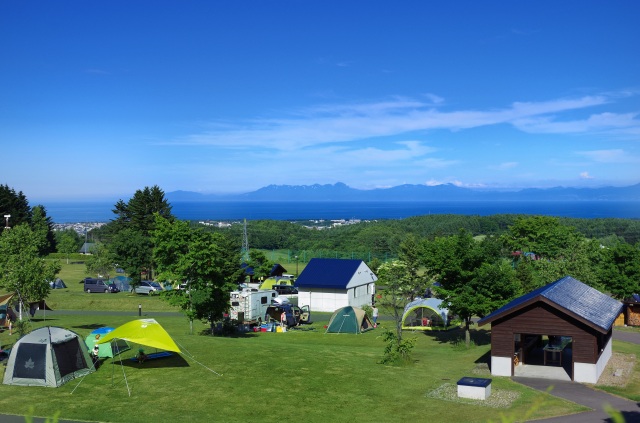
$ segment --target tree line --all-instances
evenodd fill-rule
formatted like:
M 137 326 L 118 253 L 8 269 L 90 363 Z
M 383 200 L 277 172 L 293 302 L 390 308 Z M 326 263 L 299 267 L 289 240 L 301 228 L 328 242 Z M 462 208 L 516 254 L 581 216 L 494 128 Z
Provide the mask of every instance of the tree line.
M 266 276 L 273 265 L 260 250 L 287 249 L 296 251 L 315 249 L 373 252 L 369 265 L 378 275 L 387 293 L 396 295 L 399 301 L 406 301 L 429 291 L 434 292 L 448 304 L 451 310 L 469 324 L 471 317 L 485 315 L 516 296 L 568 275 L 621 299 L 640 291 L 640 221 L 632 219 L 576 219 L 520 215 L 467 216 L 457 215 L 429 215 L 396 220 L 371 221 L 324 230 L 314 230 L 293 222 L 260 220 L 247 222 L 247 231 L 251 248 L 248 260 L 240 255 L 244 227 L 217 228 L 179 220 L 172 214 L 171 207 L 158 185 L 136 191 L 128 201 L 119 200 L 113 207 L 114 219 L 91 232 L 97 244 L 86 262 L 88 272 L 109 276 L 118 267 L 124 269 L 137 285 L 143 278 L 188 283 L 185 291 L 169 291 L 162 296 L 179 307 L 192 319 L 218 320 L 227 307 L 229 291 L 247 276 L 247 269 L 252 269 L 255 277 Z M 11 230 L 3 229 L 0 238 L 0 288 L 33 292 L 34 300 L 42 299 L 49 291 L 44 281 L 56 277 L 56 264 L 41 259 L 51 252 L 71 252 L 83 241 L 72 230 L 53 234 L 51 220 L 42 206 L 29 207 L 26 195 L 0 185 L 0 208 L 13 216 Z M 377 254 L 385 254 L 398 258 L 384 263 Z

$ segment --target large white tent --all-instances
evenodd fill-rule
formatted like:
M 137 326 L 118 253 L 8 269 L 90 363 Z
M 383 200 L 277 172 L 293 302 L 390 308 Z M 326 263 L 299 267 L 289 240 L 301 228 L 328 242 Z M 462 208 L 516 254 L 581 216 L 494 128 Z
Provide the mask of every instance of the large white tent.
M 74 332 L 60 327 L 44 327 L 35 330 L 19 339 L 11 350 L 5 371 L 3 383 L 10 385 L 58 387 L 73 379 L 84 376 L 95 371 L 87 349 L 80 336 Z

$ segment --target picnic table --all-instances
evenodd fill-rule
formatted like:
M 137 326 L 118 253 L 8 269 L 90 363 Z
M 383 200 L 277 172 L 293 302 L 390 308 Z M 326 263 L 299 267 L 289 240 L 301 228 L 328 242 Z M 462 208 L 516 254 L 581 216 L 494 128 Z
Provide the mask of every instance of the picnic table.
M 544 355 L 544 365 L 551 364 L 556 364 L 562 367 L 562 354 L 567 345 L 571 343 L 572 339 L 571 337 L 566 337 L 562 336 L 558 337 L 550 338 L 549 342 L 543 347 Z

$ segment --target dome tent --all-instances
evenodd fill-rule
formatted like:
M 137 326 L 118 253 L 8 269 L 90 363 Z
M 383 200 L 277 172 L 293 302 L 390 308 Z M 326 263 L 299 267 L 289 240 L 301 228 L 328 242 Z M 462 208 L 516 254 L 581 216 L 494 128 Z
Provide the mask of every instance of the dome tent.
M 448 317 L 449 311 L 444 305 L 442 300 L 434 298 L 418 298 L 406 305 L 404 311 L 402 319 L 402 329 L 417 330 L 431 330 L 435 326 L 445 327 L 449 325 Z
M 325 333 L 354 333 L 358 334 L 375 328 L 374 326 L 364 310 L 356 307 L 346 306 L 335 311 L 330 319 Z
M 124 292 L 129 292 L 131 289 L 131 283 L 132 279 L 129 277 L 120 275 L 113 278 L 109 280 L 109 282 L 115 284 L 119 291 Z
M 69 330 L 57 327 L 44 327 L 35 330 L 19 339 L 11 350 L 5 371 L 3 383 L 10 385 L 58 387 L 73 379 L 84 376 L 95 371 L 95 370 L 86 347 L 77 333 Z

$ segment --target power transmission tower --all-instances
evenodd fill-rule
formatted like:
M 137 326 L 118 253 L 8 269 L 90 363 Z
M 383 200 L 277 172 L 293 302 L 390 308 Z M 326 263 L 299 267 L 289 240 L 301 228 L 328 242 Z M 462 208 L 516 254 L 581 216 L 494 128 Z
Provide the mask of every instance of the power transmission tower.
M 247 226 L 246 217 L 244 220 L 243 237 L 241 254 L 242 256 L 242 260 L 244 263 L 248 263 L 249 259 L 249 248 L 247 230 Z

